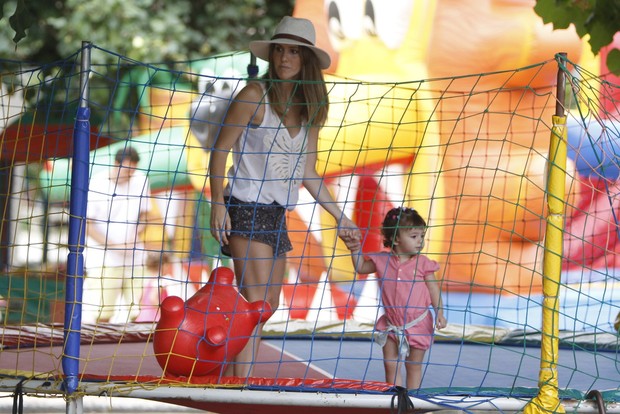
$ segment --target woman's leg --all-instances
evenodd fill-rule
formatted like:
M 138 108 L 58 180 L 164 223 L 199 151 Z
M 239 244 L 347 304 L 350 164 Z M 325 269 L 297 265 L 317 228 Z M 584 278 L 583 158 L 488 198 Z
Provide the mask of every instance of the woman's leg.
M 389 336 L 386 343 L 383 347 L 383 351 L 385 374 L 386 382 L 392 384 L 396 386 L 402 386 L 402 379 L 399 370 L 399 366 L 400 364 L 398 360 L 399 356 L 398 343 Z
M 422 376 L 422 364 L 426 350 L 422 349 L 417 349 L 412 347 L 410 349 L 410 353 L 406 360 L 407 389 L 416 389 L 420 388 Z
M 269 303 L 274 312 L 278 307 L 286 265 L 286 256 L 273 257 L 273 250 L 271 246 L 258 242 L 251 242 L 248 238 L 238 237 L 231 237 L 229 241 L 230 250 L 232 255 L 239 289 L 248 302 L 264 300 Z M 256 359 L 260 343 L 260 337 L 262 333 L 262 323 L 255 330 L 248 343 L 235 359 L 232 375 L 239 377 L 247 377 L 252 375 L 253 363 Z

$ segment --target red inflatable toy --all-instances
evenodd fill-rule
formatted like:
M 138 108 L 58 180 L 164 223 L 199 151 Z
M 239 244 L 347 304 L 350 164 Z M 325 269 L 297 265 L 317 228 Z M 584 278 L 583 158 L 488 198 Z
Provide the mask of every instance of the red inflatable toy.
M 182 376 L 199 376 L 211 374 L 220 374 L 228 363 L 242 350 L 250 338 L 257 324 L 265 322 L 273 313 L 269 304 L 264 301 L 248 302 L 233 285 L 234 272 L 230 269 L 222 267 L 213 270 L 207 283 L 193 296 L 185 302 L 177 296 L 169 296 L 161 303 L 161 316 L 154 335 L 153 344 L 157 360 L 166 373 Z

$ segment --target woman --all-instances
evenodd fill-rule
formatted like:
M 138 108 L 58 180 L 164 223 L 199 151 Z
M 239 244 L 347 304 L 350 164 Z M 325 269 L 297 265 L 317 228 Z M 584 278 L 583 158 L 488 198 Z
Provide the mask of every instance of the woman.
M 250 50 L 255 56 L 269 62 L 268 72 L 261 81 L 251 82 L 240 91 L 230 106 L 210 158 L 210 181 L 212 202 L 211 231 L 222 247 L 222 253 L 232 256 L 239 289 L 248 301 L 266 300 L 274 310 L 278 307 L 280 294 L 286 268 L 286 253 L 293 249 L 287 234 L 285 211 L 294 208 L 298 200 L 299 187 L 302 183 L 315 200 L 338 221 L 339 235 L 345 241 L 360 238 L 359 230 L 339 209 L 316 170 L 318 135 L 327 118 L 328 98 L 322 71 L 330 66 L 330 57 L 325 51 L 315 46 L 315 29 L 308 19 L 284 17 L 277 27 L 271 40 L 250 42 Z M 230 374 L 240 377 L 251 376 L 263 326 L 259 326 L 245 348 L 237 357 Z M 228 174 L 228 184 L 224 186 L 226 158 L 233 149 L 233 165 Z

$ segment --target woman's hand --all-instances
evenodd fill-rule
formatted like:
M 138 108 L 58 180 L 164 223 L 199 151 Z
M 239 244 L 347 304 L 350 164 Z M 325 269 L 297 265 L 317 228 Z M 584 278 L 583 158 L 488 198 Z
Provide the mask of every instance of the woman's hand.
M 230 219 L 227 213 L 225 204 L 213 202 L 211 206 L 211 218 L 210 223 L 211 229 L 211 233 L 220 245 L 228 245 L 228 237 L 230 234 L 231 226 Z

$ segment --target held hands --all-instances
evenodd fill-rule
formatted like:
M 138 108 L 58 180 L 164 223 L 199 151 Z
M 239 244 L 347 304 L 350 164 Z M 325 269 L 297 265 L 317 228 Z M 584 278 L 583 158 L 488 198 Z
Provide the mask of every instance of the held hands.
M 350 250 L 357 250 L 361 249 L 361 233 L 357 226 L 347 217 L 343 217 L 340 221 L 338 228 L 338 236 L 342 239 L 346 246 Z
M 361 238 L 342 238 L 348 250 L 352 252 L 356 252 L 361 250 L 362 249 L 362 245 Z
M 226 210 L 226 206 L 222 203 L 213 203 L 211 210 L 211 218 L 210 222 L 211 232 L 212 236 L 217 240 L 220 245 L 228 245 L 228 236 L 230 235 L 231 227 L 230 219 L 228 215 Z

